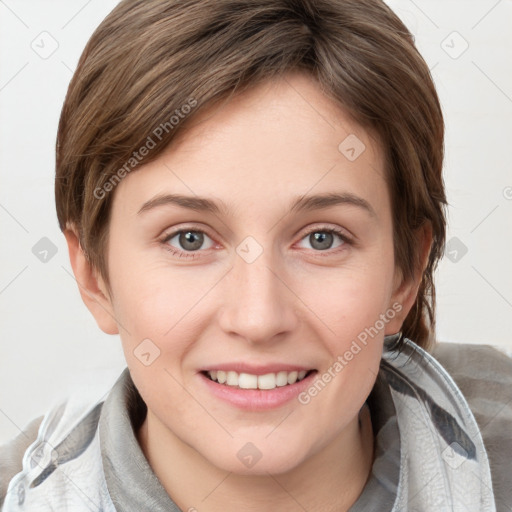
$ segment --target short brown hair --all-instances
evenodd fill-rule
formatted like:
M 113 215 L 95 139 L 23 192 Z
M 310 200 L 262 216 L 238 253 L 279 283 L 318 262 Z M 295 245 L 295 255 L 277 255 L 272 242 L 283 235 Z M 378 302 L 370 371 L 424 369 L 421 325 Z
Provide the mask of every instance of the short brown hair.
M 78 231 L 81 245 L 86 255 L 108 283 L 105 253 L 107 245 L 109 217 L 113 194 L 107 193 L 130 168 L 126 166 L 137 150 L 145 145 L 156 126 L 165 124 L 157 145 L 144 158 L 144 164 L 158 157 L 190 120 L 212 103 L 292 70 L 301 70 L 316 78 L 322 90 L 362 125 L 377 133 L 386 155 L 386 176 L 392 203 L 395 263 L 407 279 L 418 269 L 419 249 L 415 236 L 416 230 L 426 222 L 432 226 L 433 242 L 416 300 L 402 327 L 403 334 L 425 348 L 431 348 L 435 327 L 435 291 L 433 275 L 444 248 L 446 224 L 444 207 L 446 203 L 442 173 L 444 146 L 444 125 L 441 108 L 429 69 L 415 47 L 413 37 L 397 16 L 380 0 L 125 0 L 120 2 L 98 27 L 86 45 L 68 89 L 59 124 L 56 151 L 56 207 L 61 230 L 72 224 Z M 178 115 L 193 102 L 195 107 L 186 115 Z M 180 118 L 177 123 L 170 122 L 173 115 Z

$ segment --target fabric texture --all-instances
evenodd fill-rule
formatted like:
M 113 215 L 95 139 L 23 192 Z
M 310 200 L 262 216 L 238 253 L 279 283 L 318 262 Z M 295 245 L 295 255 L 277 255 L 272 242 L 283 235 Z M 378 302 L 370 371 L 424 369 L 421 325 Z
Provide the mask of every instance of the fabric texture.
M 350 511 L 408 512 L 453 511 L 504 512 L 512 509 L 512 440 L 512 359 L 490 346 L 440 343 L 430 355 L 407 338 L 401 351 L 396 350 L 393 339 L 386 339 L 378 377 L 368 399 L 375 439 L 375 456 L 370 476 L 362 493 Z M 0 481 L 9 484 L 2 512 L 56 510 L 126 512 L 145 510 L 159 511 L 179 511 L 152 471 L 134 435 L 146 415 L 146 408 L 126 368 L 105 400 L 92 403 L 73 396 L 47 414 L 40 423 L 37 437 L 27 448 L 28 436 L 1 447 Z M 38 419 L 31 423 L 31 436 L 35 434 Z
M 22 458 L 25 451 L 32 442 L 36 439 L 39 427 L 44 417 L 44 415 L 30 421 L 22 431 L 13 439 L 7 444 L 0 446 L 0 505 L 2 504 L 10 478 L 22 470 Z
M 488 453 L 495 497 L 497 512 L 512 512 L 512 358 L 493 347 L 486 345 L 465 345 L 459 350 L 458 345 L 450 343 L 439 343 L 433 351 L 433 355 L 442 363 L 444 367 L 457 383 L 469 404 L 476 419 Z

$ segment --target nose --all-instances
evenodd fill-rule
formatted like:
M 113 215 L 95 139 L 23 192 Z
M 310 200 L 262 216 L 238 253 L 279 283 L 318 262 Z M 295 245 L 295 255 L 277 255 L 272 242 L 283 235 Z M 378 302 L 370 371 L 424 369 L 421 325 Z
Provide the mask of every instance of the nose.
M 222 306 L 219 320 L 221 328 L 230 336 L 236 335 L 252 344 L 276 343 L 278 337 L 283 337 L 294 329 L 298 321 L 296 310 L 298 300 L 293 293 L 287 280 L 282 266 L 278 266 L 269 251 L 265 251 L 254 261 L 250 263 L 235 254 L 234 266 L 223 281 L 222 296 Z

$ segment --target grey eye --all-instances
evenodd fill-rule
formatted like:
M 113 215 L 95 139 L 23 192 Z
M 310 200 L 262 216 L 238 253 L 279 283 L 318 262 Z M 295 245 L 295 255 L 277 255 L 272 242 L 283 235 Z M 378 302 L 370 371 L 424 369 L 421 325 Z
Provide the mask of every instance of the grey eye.
M 202 248 L 205 249 L 205 247 L 202 247 L 206 239 L 211 240 L 206 234 L 200 231 L 192 230 L 183 230 L 178 232 L 167 240 L 167 243 L 180 250 L 189 251 L 196 251 Z M 178 246 L 172 244 L 172 241 L 177 238 Z
M 344 238 L 339 234 L 333 231 L 317 229 L 317 230 L 311 232 L 302 239 L 302 241 L 307 240 L 310 246 L 305 248 L 311 248 L 320 251 L 324 251 L 330 249 L 332 249 L 344 244 L 345 242 Z M 337 237 L 340 241 L 337 245 L 334 245 Z

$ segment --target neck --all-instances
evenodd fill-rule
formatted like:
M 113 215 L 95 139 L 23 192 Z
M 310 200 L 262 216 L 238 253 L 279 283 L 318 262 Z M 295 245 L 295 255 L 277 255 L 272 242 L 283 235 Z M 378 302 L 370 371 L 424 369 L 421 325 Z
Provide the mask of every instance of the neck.
M 137 435 L 140 446 L 154 472 L 173 501 L 183 510 L 198 510 L 205 512 L 222 510 L 226 512 L 243 510 L 253 512 L 263 512 L 276 507 L 281 511 L 307 510 L 313 512 L 347 511 L 359 497 L 368 479 L 373 461 L 373 434 L 369 409 L 365 404 L 359 415 L 340 434 L 334 441 L 287 473 L 259 475 L 241 475 L 225 471 L 213 465 L 192 448 L 179 440 L 149 412 Z

